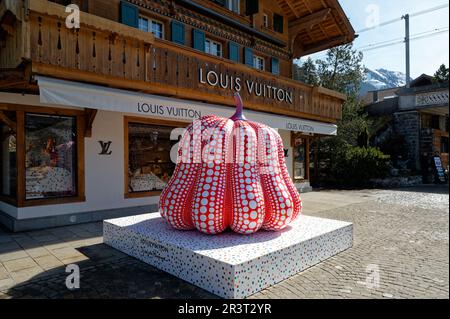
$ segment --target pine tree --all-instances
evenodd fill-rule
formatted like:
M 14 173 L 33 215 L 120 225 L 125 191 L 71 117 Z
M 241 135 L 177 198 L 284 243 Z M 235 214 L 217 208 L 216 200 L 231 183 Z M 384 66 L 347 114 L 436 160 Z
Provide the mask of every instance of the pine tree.
M 317 74 L 317 70 L 314 61 L 310 58 L 312 57 L 308 57 L 308 58 L 300 67 L 296 64 L 294 64 L 294 71 L 293 75 L 295 80 L 308 84 L 317 86 L 319 81 Z
M 435 81 L 439 83 L 449 82 L 449 68 L 447 68 L 445 64 L 442 64 L 436 72 L 435 71 L 434 77 Z
M 365 74 L 365 69 L 362 64 L 363 54 L 353 49 L 353 44 L 348 44 L 339 47 L 335 47 L 327 51 L 325 59 L 316 61 L 320 85 L 329 89 L 353 96 L 357 96 L 359 92 L 361 83 Z
M 360 100 L 359 95 L 361 84 L 365 76 L 366 70 L 362 64 L 363 54 L 353 49 L 353 44 L 348 44 L 328 50 L 324 59 L 313 61 L 309 59 L 301 66 L 297 70 L 296 79 L 307 83 L 316 85 L 340 92 L 346 95 L 347 99 L 343 105 L 342 110 L 342 117 L 338 122 L 338 132 L 336 136 L 318 140 L 318 154 L 314 154 L 320 158 L 321 175 L 325 177 L 327 183 L 332 182 L 339 183 L 343 173 L 346 174 L 345 170 L 349 167 L 347 158 L 349 154 L 382 153 L 369 147 L 369 142 L 372 123 L 367 114 Z M 364 172 L 353 172 L 357 175 Z M 305 72 L 311 72 L 310 76 Z M 341 164 L 348 163 L 344 166 Z
M 348 44 L 333 48 L 327 51 L 326 57 L 322 60 L 316 60 L 317 70 L 317 75 L 319 79 L 319 85 L 332 90 L 340 92 L 346 95 L 347 99 L 343 106 L 342 113 L 342 118 L 338 123 L 338 134 L 333 140 L 337 147 L 344 145 L 356 146 L 361 143 L 361 135 L 365 135 L 370 129 L 370 122 L 365 112 L 359 98 L 359 94 L 360 86 L 365 75 L 365 69 L 362 64 L 363 54 L 353 49 L 353 44 Z

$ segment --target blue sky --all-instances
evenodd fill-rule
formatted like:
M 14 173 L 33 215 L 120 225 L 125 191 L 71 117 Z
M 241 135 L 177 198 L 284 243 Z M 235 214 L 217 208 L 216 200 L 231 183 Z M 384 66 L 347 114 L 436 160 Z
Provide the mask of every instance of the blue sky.
M 383 26 L 361 33 L 354 43 L 354 48 L 358 49 L 376 43 L 404 37 L 404 21 L 399 18 L 407 13 L 411 14 L 446 4 L 448 5 L 449 1 L 441 0 L 339 0 L 341 5 L 349 18 L 354 28 L 357 32 L 368 27 L 367 23 L 373 23 L 378 10 L 380 23 L 398 18 L 397 22 Z M 411 41 L 411 77 L 416 77 L 423 73 L 433 74 L 442 63 L 449 65 L 449 33 L 445 32 L 437 35 Z M 405 72 L 405 49 L 404 42 L 391 46 L 364 52 L 364 65 L 371 69 L 384 68 L 389 70 Z M 410 32 L 412 36 L 436 29 L 448 29 L 449 23 L 449 6 L 443 9 L 410 18 Z M 310 56 L 314 58 L 324 58 L 324 52 Z

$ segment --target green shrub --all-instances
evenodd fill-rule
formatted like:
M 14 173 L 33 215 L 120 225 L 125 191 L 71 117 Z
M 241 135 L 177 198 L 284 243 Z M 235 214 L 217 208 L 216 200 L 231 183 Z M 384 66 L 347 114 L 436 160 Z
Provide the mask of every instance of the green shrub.
M 379 149 L 371 147 L 365 147 L 343 146 L 341 150 L 334 154 L 332 169 L 332 174 L 334 175 L 334 179 L 338 186 L 365 186 L 370 184 L 370 180 L 376 178 L 383 178 L 387 176 L 389 171 L 388 161 L 390 157 L 379 150 Z

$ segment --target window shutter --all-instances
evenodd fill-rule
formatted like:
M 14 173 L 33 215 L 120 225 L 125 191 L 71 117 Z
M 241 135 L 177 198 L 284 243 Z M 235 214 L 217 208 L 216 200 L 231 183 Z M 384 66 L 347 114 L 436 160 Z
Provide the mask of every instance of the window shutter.
M 274 14 L 273 17 L 273 21 L 274 31 L 281 33 L 285 32 L 284 31 L 284 21 L 283 16 L 276 14 Z
M 246 14 L 247 16 L 255 14 L 259 12 L 259 0 L 247 0 L 246 3 Z
M 177 21 L 173 20 L 171 24 L 172 30 L 172 41 L 178 44 L 184 45 L 185 43 L 185 31 L 184 24 L 181 23 Z
M 271 60 L 272 70 L 272 74 L 277 75 L 281 74 L 280 73 L 280 69 L 279 60 L 275 58 L 272 58 Z
M 205 52 L 205 33 L 199 30 L 195 29 L 193 29 L 193 48 L 199 50 L 203 52 Z
M 235 62 L 240 62 L 239 45 L 234 42 L 229 42 L 229 59 Z
M 245 48 L 244 55 L 245 64 L 248 66 L 252 67 L 254 66 L 253 59 L 254 57 L 252 49 L 248 48 Z
M 139 11 L 138 7 L 127 2 L 121 0 L 120 4 L 121 22 L 126 25 L 133 27 L 138 28 L 139 15 Z

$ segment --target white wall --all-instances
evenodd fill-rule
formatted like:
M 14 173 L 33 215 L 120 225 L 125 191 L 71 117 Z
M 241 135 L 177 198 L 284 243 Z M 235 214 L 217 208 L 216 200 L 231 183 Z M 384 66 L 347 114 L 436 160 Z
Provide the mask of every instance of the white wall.
M 94 211 L 99 210 L 123 208 L 157 204 L 159 196 L 129 199 L 124 199 L 124 143 L 123 120 L 125 115 L 137 116 L 136 114 L 105 111 L 99 110 L 95 119 L 91 138 L 85 138 L 85 202 L 17 208 L 0 201 L 0 210 L 1 210 L 17 219 L 24 219 Z M 30 105 L 41 105 L 49 107 L 58 107 L 58 105 L 47 105 L 39 103 L 39 96 L 33 95 L 25 95 L 6 93 L 0 93 L 0 102 Z M 280 134 L 284 142 L 284 147 L 289 149 L 289 156 L 285 159 L 291 177 L 293 173 L 291 138 L 290 131 L 279 129 Z M 112 154 L 109 156 L 99 155 L 100 149 L 99 140 L 112 142 L 111 147 Z
M 23 219 L 91 211 L 149 205 L 158 203 L 158 197 L 151 197 L 127 199 L 124 198 L 124 143 L 123 118 L 125 114 L 116 112 L 99 111 L 95 119 L 91 138 L 85 138 L 85 189 L 86 201 L 79 203 L 73 203 L 58 205 L 52 205 L 28 207 L 18 209 L 18 219 Z M 108 156 L 98 154 L 100 150 L 99 140 L 112 142 L 111 147 L 112 154 Z
M 288 149 L 288 156 L 285 158 L 288 171 L 292 179 L 293 173 L 293 149 L 291 145 L 291 131 L 283 130 L 279 129 L 278 132 L 280 135 L 283 141 L 284 147 L 286 149 Z

